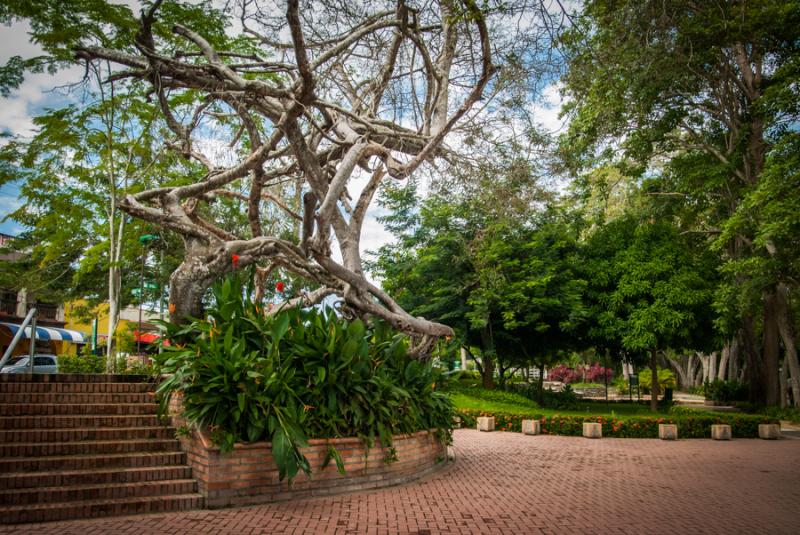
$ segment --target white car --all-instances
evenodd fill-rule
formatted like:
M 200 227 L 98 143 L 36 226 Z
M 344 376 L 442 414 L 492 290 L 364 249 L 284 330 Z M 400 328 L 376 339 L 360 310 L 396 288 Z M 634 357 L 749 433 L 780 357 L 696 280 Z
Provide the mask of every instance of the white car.
M 57 357 L 53 355 L 48 355 L 38 354 L 34 356 L 33 374 L 53 374 L 58 373 L 58 368 Z M 19 356 L 11 358 L 0 370 L 0 373 L 17 374 L 26 373 L 30 373 L 29 360 L 30 356 Z

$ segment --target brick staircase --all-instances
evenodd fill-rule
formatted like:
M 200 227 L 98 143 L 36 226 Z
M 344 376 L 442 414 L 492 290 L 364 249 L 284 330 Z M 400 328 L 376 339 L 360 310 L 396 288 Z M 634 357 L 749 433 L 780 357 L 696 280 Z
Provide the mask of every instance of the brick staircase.
M 158 420 L 152 385 L 140 376 L 63 374 L 51 375 L 0 374 L 0 524 L 10 524 L 194 509 L 204 504 L 173 429 L 165 426 Z

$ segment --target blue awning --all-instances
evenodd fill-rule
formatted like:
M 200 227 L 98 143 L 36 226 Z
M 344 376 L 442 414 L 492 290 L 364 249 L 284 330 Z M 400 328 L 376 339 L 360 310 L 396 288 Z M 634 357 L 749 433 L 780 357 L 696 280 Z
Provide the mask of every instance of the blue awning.
M 89 335 L 74 330 L 51 327 L 46 327 L 36 326 L 36 336 L 37 340 L 48 341 L 65 341 L 75 343 L 86 343 L 89 339 Z M 16 324 L 4 322 L 0 322 L 0 326 L 8 328 L 13 336 L 18 332 L 20 326 Z M 26 327 L 22 338 L 30 338 L 31 327 Z

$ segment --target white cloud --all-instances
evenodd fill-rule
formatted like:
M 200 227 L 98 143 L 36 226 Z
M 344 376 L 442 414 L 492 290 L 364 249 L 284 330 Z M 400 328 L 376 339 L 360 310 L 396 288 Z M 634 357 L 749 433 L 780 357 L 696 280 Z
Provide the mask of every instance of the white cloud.
M 64 104 L 70 100 L 70 96 L 54 88 L 78 82 L 83 74 L 83 69 L 76 67 L 59 71 L 53 75 L 47 73 L 27 74 L 21 86 L 7 98 L 3 99 L 0 105 L 0 132 L 5 132 L 24 137 L 30 136 L 33 132 L 33 117 L 45 107 L 56 107 Z M 8 26 L 0 26 L 0 42 L 4 43 L 0 51 L 0 64 L 5 64 L 13 55 L 28 58 L 43 54 L 41 48 L 29 40 L 30 25 L 26 22 L 18 22 Z
M 547 132 L 552 134 L 560 132 L 564 128 L 566 121 L 558 117 L 563 103 L 563 99 L 561 94 L 562 84 L 559 82 L 554 82 L 544 88 L 540 98 L 532 102 L 530 107 L 535 123 Z

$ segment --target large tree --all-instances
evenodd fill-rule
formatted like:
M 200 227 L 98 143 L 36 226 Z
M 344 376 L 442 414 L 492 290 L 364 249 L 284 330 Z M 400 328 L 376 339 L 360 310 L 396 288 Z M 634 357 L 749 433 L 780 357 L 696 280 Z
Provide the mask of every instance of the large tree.
M 706 236 L 726 263 L 722 270 L 729 277 L 717 304 L 736 320 L 719 326 L 728 333 L 731 352 L 744 353 L 754 400 L 777 403 L 779 336 L 784 344 L 787 366 L 798 369 L 789 299 L 797 286 L 785 272 L 769 278 L 747 272 L 754 259 L 764 257 L 785 258 L 794 252 L 763 232 L 757 240 L 752 226 L 728 224 L 747 206 L 760 206 L 746 200 L 760 189 L 776 143 L 797 125 L 798 113 L 797 71 L 800 18 L 799 2 L 781 0 L 702 2 L 683 0 L 589 1 L 566 40 L 570 65 L 565 81 L 573 120 L 564 141 L 566 160 L 576 169 L 587 169 L 611 161 L 627 174 L 638 175 L 656 170 L 664 180 L 649 192 L 668 202 L 683 204 L 682 230 Z M 732 304 L 725 296 L 753 296 Z M 761 327 L 762 343 L 756 340 Z
M 505 176 L 487 175 L 476 181 L 474 189 L 446 194 L 435 194 L 418 204 L 409 188 L 388 192 L 384 200 L 393 211 L 387 225 L 397 234 L 397 242 L 383 247 L 371 267 L 402 305 L 413 314 L 421 314 L 451 326 L 465 348 L 476 348 L 484 386 L 492 389 L 496 373 L 503 384 L 507 372 L 515 368 L 546 362 L 548 358 L 574 345 L 573 329 L 583 320 L 581 295 L 585 284 L 576 274 L 577 232 L 570 219 L 557 208 L 536 206 L 551 195 L 540 190 L 523 160 L 517 158 L 507 163 Z
M 653 384 L 651 407 L 655 412 L 658 397 L 657 354 L 660 350 L 688 347 L 697 341 L 699 331 L 710 327 L 708 319 L 714 282 L 714 259 L 698 250 L 689 237 L 680 235 L 675 227 L 668 223 L 650 221 L 627 214 L 595 230 L 585 245 L 582 269 L 588 281 L 587 301 L 590 311 L 589 337 L 596 346 L 621 350 L 631 359 L 649 361 Z
M 452 334 L 451 328 L 409 315 L 388 294 L 364 278 L 360 249 L 361 229 L 373 196 L 386 177 L 401 181 L 435 158 L 453 159 L 454 151 L 443 143 L 460 120 L 469 119 L 494 73 L 490 32 L 519 20 L 518 29 L 548 15 L 544 9 L 534 13 L 524 1 L 493 9 L 468 0 L 416 4 L 402 0 L 360 5 L 324 0 L 301 6 L 296 0 L 276 4 L 245 1 L 233 3 L 226 15 L 235 14 L 241 33 L 234 36 L 220 24 L 226 17 L 207 8 L 171 1 L 146 2 L 140 18 L 134 17 L 129 8 L 86 0 L 8 3 L 0 9 L 0 20 L 29 19 L 35 40 L 50 55 L 43 60 L 14 58 L 0 74 L 5 88 L 19 82 L 21 70 L 74 60 L 112 65 L 112 80 L 145 85 L 172 135 L 164 144 L 197 167 L 190 179 L 126 195 L 118 200 L 121 210 L 182 236 L 186 257 L 171 277 L 171 312 L 173 321 L 201 313 L 203 296 L 210 283 L 224 273 L 257 263 L 261 279 L 277 268 L 301 276 L 315 288 L 289 302 L 314 303 L 333 293 L 341 295 L 347 306 L 359 313 L 379 316 L 416 337 L 415 353 L 425 353 L 436 336 Z M 207 207 L 227 197 L 246 202 L 248 226 L 244 232 L 227 230 Z M 294 236 L 270 229 L 267 204 L 296 221 Z M 528 41 L 513 38 L 516 32 L 495 33 L 512 53 Z M 274 194 L 274 187 L 290 185 L 293 204 Z M 223 143 L 230 147 L 225 158 L 216 157 L 213 149 Z M 359 177 L 367 184 L 357 193 L 349 183 Z M 518 66 L 532 58 L 516 53 Z M 214 131 L 224 131 L 227 135 L 214 138 Z M 490 93 L 503 86 L 501 78 Z M 342 258 L 332 253 L 334 243 Z

